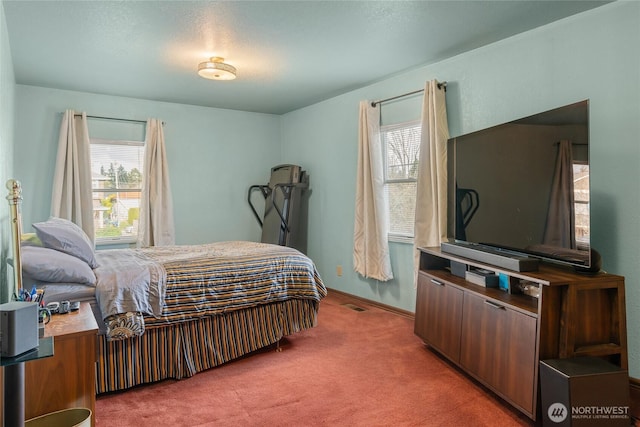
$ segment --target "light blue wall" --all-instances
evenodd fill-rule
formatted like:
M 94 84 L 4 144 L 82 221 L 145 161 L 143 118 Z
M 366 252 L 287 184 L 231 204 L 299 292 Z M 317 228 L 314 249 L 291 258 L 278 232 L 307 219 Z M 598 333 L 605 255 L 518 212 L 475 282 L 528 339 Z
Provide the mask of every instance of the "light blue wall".
M 142 120 L 152 117 L 165 121 L 164 129 L 176 220 L 176 244 L 193 244 L 225 240 L 260 240 L 260 229 L 246 201 L 248 187 L 253 184 L 262 184 L 268 181 L 270 168 L 280 161 L 280 120 L 278 116 L 109 96 L 20 85 L 16 86 L 16 116 L 15 177 L 22 181 L 24 190 L 23 217 L 25 231 L 30 231 L 32 223 L 46 219 L 50 213 L 51 184 L 54 170 L 61 116 L 66 109 L 85 111 L 90 115 Z M 90 135 L 99 137 L 120 136 L 140 139 L 143 135 L 142 126 L 112 121 L 108 122 L 92 119 L 88 121 Z
M 12 288 L 12 274 L 7 267 L 6 260 L 10 250 L 10 235 L 11 231 L 9 209 L 4 197 L 7 193 L 4 189 L 6 181 L 13 176 L 13 137 L 15 80 L 3 4 L 0 4 L 0 180 L 3 196 L 0 201 L 0 303 L 7 302 Z
M 422 88 L 426 80 L 435 79 L 448 82 L 447 101 L 450 134 L 455 136 L 585 99 L 590 99 L 590 115 L 592 206 L 592 245 L 602 254 L 606 271 L 626 276 L 627 313 L 631 376 L 640 377 L 640 277 L 640 190 L 640 143 L 640 2 L 616 2 L 611 4 L 450 59 L 423 67 L 283 116 L 283 151 L 295 162 L 303 165 L 310 171 L 313 194 L 310 200 L 310 218 L 309 255 L 314 259 L 327 285 L 336 289 L 410 311 L 416 306 L 412 269 L 412 249 L 410 245 L 391 243 L 392 265 L 396 278 L 388 283 L 365 280 L 353 272 L 352 250 L 359 100 L 381 99 Z M 421 105 L 412 98 L 381 109 L 384 121 L 387 114 L 400 117 L 404 102 L 406 121 L 414 118 Z M 344 266 L 342 277 L 336 275 L 336 265 Z
M 288 114 L 281 117 L 17 85 L 3 73 L 0 85 L 3 106 L 7 93 L 12 99 L 15 86 L 15 129 L 3 125 L 13 117 L 13 111 L 2 109 L 0 139 L 3 156 L 15 150 L 14 172 L 25 188 L 24 224 L 48 217 L 53 170 L 61 112 L 70 107 L 94 115 L 141 119 L 155 117 L 164 120 L 174 198 L 178 244 L 236 239 L 259 240 L 259 229 L 246 203 L 247 186 L 267 182 L 269 168 L 280 163 L 298 163 L 309 173 L 311 186 L 308 252 L 329 287 L 413 312 L 415 304 L 411 245 L 391 243 L 392 265 L 396 278 L 387 284 L 359 278 L 352 270 L 352 261 L 358 102 L 365 99 L 381 99 L 422 88 L 428 79 L 448 80 L 447 102 L 451 135 L 458 135 L 588 98 L 591 103 L 592 243 L 603 255 L 605 270 L 626 276 L 631 376 L 640 378 L 640 311 L 640 192 L 636 189 L 640 176 L 640 54 L 640 2 L 616 2 L 451 59 L 428 65 Z M 395 122 L 419 118 L 420 96 L 383 105 L 383 122 Z M 6 69 L 7 43 L 4 27 L 0 33 L 2 70 Z M 343 276 L 337 276 L 336 266 L 343 266 Z M 0 210 L 0 221 L 6 221 L 5 211 Z

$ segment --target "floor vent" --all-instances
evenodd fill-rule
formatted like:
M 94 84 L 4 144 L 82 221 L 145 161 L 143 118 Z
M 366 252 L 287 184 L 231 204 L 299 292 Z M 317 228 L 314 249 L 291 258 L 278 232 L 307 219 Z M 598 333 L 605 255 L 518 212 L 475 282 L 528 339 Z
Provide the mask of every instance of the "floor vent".
M 342 305 L 352 310 L 362 312 L 362 311 L 366 311 L 366 309 L 351 303 L 344 303 Z

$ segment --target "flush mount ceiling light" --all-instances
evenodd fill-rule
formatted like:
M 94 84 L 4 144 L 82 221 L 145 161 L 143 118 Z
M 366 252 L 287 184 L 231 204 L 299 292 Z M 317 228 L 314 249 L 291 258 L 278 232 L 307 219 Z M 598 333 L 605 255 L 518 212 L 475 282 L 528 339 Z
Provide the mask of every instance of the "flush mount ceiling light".
M 206 79 L 219 80 L 232 80 L 236 78 L 236 68 L 223 62 L 225 58 L 219 57 L 211 57 L 209 61 L 200 63 L 198 67 L 198 75 Z

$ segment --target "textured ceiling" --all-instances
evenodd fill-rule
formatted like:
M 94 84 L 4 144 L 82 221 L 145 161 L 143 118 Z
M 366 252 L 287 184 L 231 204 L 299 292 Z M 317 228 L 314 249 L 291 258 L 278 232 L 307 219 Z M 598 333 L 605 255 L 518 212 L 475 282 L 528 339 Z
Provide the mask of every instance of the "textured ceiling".
M 602 1 L 478 1 L 93 1 L 11 1 L 3 0 L 16 83 L 154 100 L 277 114 L 285 113 L 363 86 L 397 73 L 440 60 L 607 3 Z M 238 78 L 232 81 L 209 81 L 196 76 L 197 65 L 211 56 L 221 56 L 238 69 Z

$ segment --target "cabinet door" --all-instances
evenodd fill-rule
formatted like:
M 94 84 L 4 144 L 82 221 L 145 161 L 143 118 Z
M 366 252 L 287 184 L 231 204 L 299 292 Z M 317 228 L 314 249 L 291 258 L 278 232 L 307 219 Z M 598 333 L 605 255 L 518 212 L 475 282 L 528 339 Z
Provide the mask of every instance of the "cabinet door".
M 420 271 L 418 278 L 414 332 L 428 344 L 453 361 L 458 363 L 460 351 L 460 338 L 462 314 L 463 291 L 447 284 Z
M 536 356 L 536 319 L 532 317 L 473 294 L 465 292 L 464 303 L 460 363 L 465 369 L 512 403 L 529 413 L 533 413 Z

